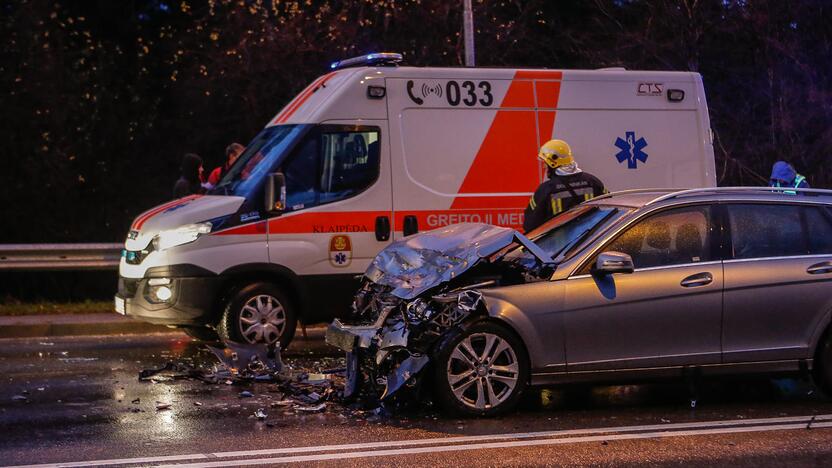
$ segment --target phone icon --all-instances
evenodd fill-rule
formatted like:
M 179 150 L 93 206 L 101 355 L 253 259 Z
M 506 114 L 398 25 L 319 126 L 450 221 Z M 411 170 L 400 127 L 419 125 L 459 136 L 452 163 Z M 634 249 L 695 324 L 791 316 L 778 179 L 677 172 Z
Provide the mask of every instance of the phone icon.
M 407 93 L 411 100 L 418 105 L 422 105 L 424 102 L 422 98 L 420 98 L 413 93 L 414 84 L 413 80 L 408 80 L 406 84 Z

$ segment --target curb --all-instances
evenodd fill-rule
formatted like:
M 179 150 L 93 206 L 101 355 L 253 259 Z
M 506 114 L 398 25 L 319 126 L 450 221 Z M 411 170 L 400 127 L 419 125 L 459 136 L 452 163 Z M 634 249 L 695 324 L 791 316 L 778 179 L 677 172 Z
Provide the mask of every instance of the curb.
M 163 326 L 127 319 L 116 316 L 116 320 L 89 320 L 89 316 L 84 315 L 76 316 L 32 316 L 6 317 L 0 318 L 0 338 L 22 338 L 64 336 L 139 334 L 156 333 L 182 333 L 181 331 Z M 76 321 L 66 319 L 68 317 L 77 317 Z

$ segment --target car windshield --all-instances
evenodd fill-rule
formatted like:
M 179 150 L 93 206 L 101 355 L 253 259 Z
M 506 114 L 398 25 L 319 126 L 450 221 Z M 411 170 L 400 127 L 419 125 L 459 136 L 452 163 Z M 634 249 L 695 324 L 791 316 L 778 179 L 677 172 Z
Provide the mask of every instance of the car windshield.
M 262 179 L 277 166 L 294 144 L 306 131 L 311 126 L 307 125 L 280 125 L 266 128 L 253 139 L 233 165 L 219 182 L 209 193 L 215 195 L 234 195 L 247 197 L 260 186 Z
M 554 260 L 557 264 L 568 258 L 572 252 L 598 230 L 611 224 L 629 211 L 625 208 L 612 206 L 594 205 L 581 205 L 557 216 L 525 235 L 536 244 Z M 505 257 L 508 259 L 527 255 L 524 248 L 517 248 Z
M 532 232 L 530 239 L 540 247 L 556 261 L 562 261 L 580 244 L 600 228 L 619 218 L 625 212 L 622 208 L 609 206 L 592 205 L 577 208 L 569 211 L 562 215 L 564 219 L 554 219 L 553 226 L 539 234 Z

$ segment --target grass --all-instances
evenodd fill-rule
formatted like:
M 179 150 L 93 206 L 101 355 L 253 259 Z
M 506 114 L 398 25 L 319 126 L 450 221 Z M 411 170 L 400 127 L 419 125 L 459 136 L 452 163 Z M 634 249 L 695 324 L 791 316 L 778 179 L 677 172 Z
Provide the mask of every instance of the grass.
M 0 303 L 0 316 L 11 316 L 34 315 L 47 314 L 51 315 L 72 314 L 114 313 L 113 301 L 91 301 L 89 300 L 81 302 L 51 302 L 47 301 L 35 302 L 22 302 L 14 301 L 4 301 Z

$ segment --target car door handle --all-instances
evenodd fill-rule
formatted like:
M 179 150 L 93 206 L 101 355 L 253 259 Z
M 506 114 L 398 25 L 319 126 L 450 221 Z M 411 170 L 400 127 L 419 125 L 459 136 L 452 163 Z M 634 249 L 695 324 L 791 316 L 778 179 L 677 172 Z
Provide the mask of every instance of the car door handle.
M 806 271 L 810 274 L 825 274 L 832 273 L 832 261 L 827 261 L 823 262 L 817 263 L 808 267 Z
M 711 273 L 707 272 L 703 272 L 689 276 L 683 279 L 680 283 L 681 286 L 686 287 L 692 287 L 703 286 L 709 284 L 713 281 L 713 277 Z

